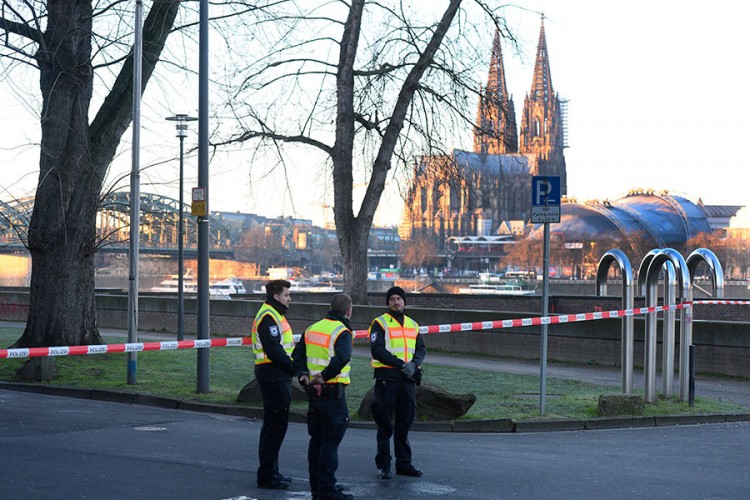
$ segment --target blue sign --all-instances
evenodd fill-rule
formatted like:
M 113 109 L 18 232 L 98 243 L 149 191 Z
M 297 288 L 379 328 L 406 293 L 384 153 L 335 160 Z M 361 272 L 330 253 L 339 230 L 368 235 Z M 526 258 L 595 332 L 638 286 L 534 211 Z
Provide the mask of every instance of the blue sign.
M 560 205 L 561 200 L 560 187 L 560 176 L 532 176 L 532 206 L 537 206 Z
M 532 176 L 531 223 L 547 223 L 551 222 L 556 223 L 560 223 L 560 205 L 561 201 L 560 176 Z

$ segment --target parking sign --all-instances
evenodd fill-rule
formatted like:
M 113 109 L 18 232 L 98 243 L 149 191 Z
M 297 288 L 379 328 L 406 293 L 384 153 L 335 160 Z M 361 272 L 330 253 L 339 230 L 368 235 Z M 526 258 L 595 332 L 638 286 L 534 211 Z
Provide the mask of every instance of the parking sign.
M 531 218 L 531 223 L 560 223 L 560 203 L 561 199 L 560 188 L 560 176 L 532 176 L 532 195 Z

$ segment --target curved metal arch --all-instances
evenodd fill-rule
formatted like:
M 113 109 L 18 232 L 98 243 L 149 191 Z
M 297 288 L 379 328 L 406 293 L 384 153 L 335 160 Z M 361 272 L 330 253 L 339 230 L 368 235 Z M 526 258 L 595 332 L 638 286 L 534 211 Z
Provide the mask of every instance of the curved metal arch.
M 656 252 L 649 261 L 646 279 L 646 307 L 656 307 L 657 297 L 656 287 L 661 269 L 669 262 L 674 267 L 675 277 L 674 284 L 679 287 L 680 295 L 684 302 L 691 302 L 691 295 L 690 278 L 686 263 L 682 255 L 674 249 L 666 248 Z M 649 313 L 646 323 L 644 372 L 645 384 L 645 400 L 653 403 L 655 395 L 656 361 L 656 313 Z M 691 326 L 692 320 L 691 307 L 681 309 L 681 318 L 682 332 L 684 332 Z M 682 395 L 684 373 L 682 360 L 686 358 L 689 346 L 681 345 L 680 354 L 680 369 L 681 393 Z
M 637 254 L 640 250 L 638 243 L 632 236 L 632 232 L 628 230 L 628 228 L 623 225 L 619 218 L 615 215 L 613 210 L 608 206 L 601 203 L 594 203 L 585 205 L 589 208 L 597 212 L 603 216 L 615 226 L 626 240 L 631 249 Z M 633 218 L 637 223 L 641 223 L 637 218 Z
M 28 228 L 33 208 L 33 198 L 14 199 L 9 203 L 0 200 L 0 239 L 6 243 L 13 243 L 20 242 L 25 245 L 28 232 Z
M 696 268 L 702 261 L 706 264 L 710 271 L 714 290 L 714 294 L 716 298 L 723 298 L 724 294 L 724 273 L 720 261 L 711 250 L 704 248 L 698 248 L 687 257 L 686 262 L 688 269 L 692 287 Z
M 724 276 L 722 267 L 718 259 L 714 253 L 708 249 L 704 248 L 699 248 L 692 252 L 688 257 L 686 261 L 690 283 L 688 293 L 688 300 L 692 302 L 693 296 L 693 281 L 696 268 L 700 262 L 705 262 L 711 272 L 715 296 L 722 299 L 724 295 Z M 680 370 L 680 399 L 685 402 L 689 397 L 689 349 L 692 344 L 692 307 L 684 313 L 688 315 L 681 329 Z
M 22 239 L 27 232 L 34 203 L 34 196 L 8 202 L 0 201 L 0 238 L 4 238 L 3 233 L 15 232 L 8 239 L 17 237 Z M 171 226 L 179 217 L 179 201 L 166 196 L 141 192 L 141 206 L 144 213 L 152 214 L 157 225 L 168 222 Z M 114 217 L 122 222 L 123 227 L 129 225 L 130 209 L 130 193 L 125 191 L 110 192 L 100 200 L 99 217 Z M 224 247 L 228 239 L 226 235 L 230 232 L 229 227 L 222 221 L 211 215 L 211 242 L 220 247 Z M 118 230 L 114 229 L 112 233 L 101 237 L 108 240 Z M 183 204 L 183 211 L 189 213 L 189 204 Z
M 597 295 L 601 296 L 606 294 L 606 282 L 610 267 L 614 264 L 618 265 L 622 278 L 622 309 L 632 312 L 634 302 L 633 291 L 633 273 L 631 264 L 627 256 L 622 250 L 612 249 L 604 253 L 600 259 L 597 270 L 596 283 Z M 633 330 L 634 319 L 631 313 L 622 318 L 621 323 L 621 375 L 622 389 L 625 394 L 632 394 L 633 366 L 633 345 L 634 341 Z
M 151 214 L 166 214 L 170 221 L 176 220 L 179 215 L 179 201 L 166 196 L 148 193 L 140 193 L 142 211 Z M 101 208 L 105 208 L 113 211 L 124 213 L 129 220 L 130 195 L 129 192 L 123 191 L 109 193 L 102 201 Z M 220 246 L 224 246 L 222 242 L 225 234 L 230 232 L 229 227 L 222 221 L 211 215 L 210 217 L 211 239 Z M 183 203 L 183 210 L 189 214 L 190 205 Z M 190 216 L 186 218 L 186 222 L 194 222 L 194 217 Z
M 143 211 L 153 213 L 179 213 L 179 201 L 165 196 L 146 193 L 141 193 L 140 197 L 141 201 L 141 207 Z M 112 210 L 117 210 L 129 213 L 130 201 L 130 196 L 128 192 L 115 192 L 109 194 L 102 200 L 101 207 Z M 189 209 L 189 205 L 185 204 L 183 210 Z
M 687 213 L 684 208 L 672 195 L 666 194 L 654 194 L 655 197 L 663 201 L 673 209 L 681 221 L 685 234 L 685 240 L 686 242 L 694 236 L 691 224 Z
M 663 248 L 666 244 L 661 234 L 644 215 L 627 204 L 626 203 L 613 205 L 617 208 L 630 215 L 635 220 L 644 227 L 646 231 L 656 244 Z
M 640 295 L 646 295 L 646 282 L 647 272 L 650 264 L 654 257 L 661 249 L 656 248 L 651 250 L 645 254 L 640 264 L 638 271 L 638 275 L 637 290 Z

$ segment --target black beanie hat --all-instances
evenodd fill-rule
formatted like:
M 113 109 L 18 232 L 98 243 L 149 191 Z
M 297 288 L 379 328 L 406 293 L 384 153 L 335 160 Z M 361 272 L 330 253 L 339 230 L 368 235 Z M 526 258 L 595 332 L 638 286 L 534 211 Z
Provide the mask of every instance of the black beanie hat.
M 386 305 L 390 304 L 389 303 L 390 296 L 394 295 L 395 294 L 400 296 L 404 301 L 405 304 L 406 302 L 406 293 L 401 287 L 395 286 L 389 289 L 386 294 Z

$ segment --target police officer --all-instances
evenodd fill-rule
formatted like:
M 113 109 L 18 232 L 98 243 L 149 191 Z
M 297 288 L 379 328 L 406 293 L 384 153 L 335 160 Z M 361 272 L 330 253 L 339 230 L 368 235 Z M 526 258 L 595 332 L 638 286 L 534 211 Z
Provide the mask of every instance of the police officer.
M 294 372 L 290 356 L 294 347 L 292 330 L 285 316 L 291 301 L 290 293 L 291 283 L 285 280 L 271 280 L 266 285 L 266 299 L 257 313 L 252 326 L 252 339 L 255 364 L 254 372 L 261 392 L 263 403 L 263 422 L 260 433 L 259 444 L 259 467 L 257 471 L 257 486 L 261 488 L 276 489 L 287 489 L 293 478 L 279 473 L 278 462 L 279 452 L 288 427 L 288 417 L 291 400 L 291 378 Z
M 309 396 L 309 407 L 307 415 L 308 432 L 310 436 L 308 449 L 309 477 L 313 500 L 318 499 L 348 500 L 354 497 L 343 492 L 343 488 L 337 485 L 335 475 L 338 464 L 338 448 L 348 425 L 349 415 L 345 397 L 345 388 L 350 382 L 350 362 L 352 351 L 353 336 L 349 321 L 352 311 L 352 298 L 341 292 L 333 297 L 329 311 L 324 319 L 315 323 L 308 328 L 294 349 L 292 356 L 296 375 Z
M 379 479 L 391 479 L 391 466 L 390 440 L 393 435 L 396 474 L 415 477 L 421 476 L 423 472 L 413 466 L 411 449 L 408 439 L 408 432 L 414 420 L 416 411 L 416 385 L 421 379 L 421 365 L 427 352 L 417 323 L 404 314 L 406 302 L 406 294 L 401 287 L 391 287 L 386 294 L 387 312 L 374 319 L 369 329 L 371 345 L 372 364 L 375 378 L 374 397 L 371 408 L 374 419 L 378 427 L 377 434 L 377 453 L 375 459 Z

